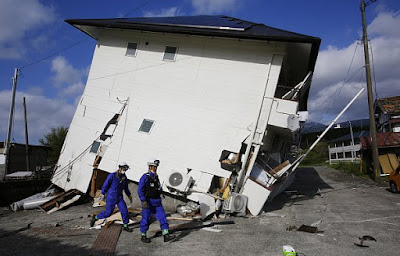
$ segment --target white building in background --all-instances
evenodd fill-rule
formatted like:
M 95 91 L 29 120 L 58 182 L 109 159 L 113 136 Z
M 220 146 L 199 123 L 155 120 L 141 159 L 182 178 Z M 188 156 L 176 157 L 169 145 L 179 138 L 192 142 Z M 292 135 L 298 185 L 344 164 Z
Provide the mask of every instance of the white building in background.
M 136 182 L 147 169 L 146 162 L 152 158 L 158 158 L 161 162 L 158 172 L 165 191 L 184 196 L 191 200 L 207 205 L 211 214 L 215 208 L 215 201 L 210 187 L 213 179 L 231 180 L 222 189 L 230 191 L 225 210 L 229 212 L 244 211 L 230 204 L 234 200 L 243 200 L 252 214 L 258 215 L 265 202 L 287 186 L 293 177 L 290 150 L 293 140 L 293 132 L 298 131 L 300 121 L 306 121 L 308 93 L 320 43 L 320 39 L 226 16 L 190 16 L 184 17 L 127 18 L 119 19 L 88 19 L 66 20 L 73 26 L 92 37 L 97 41 L 86 86 L 70 126 L 52 182 L 65 190 L 76 189 L 82 192 L 87 192 L 94 168 L 114 172 L 118 161 L 127 161 L 131 168 L 127 173 L 129 179 Z M 179 184 L 172 179 L 178 175 Z
M 360 137 L 369 137 L 369 131 L 363 131 L 352 134 L 354 135 L 348 134 L 330 141 L 328 145 L 329 155 L 329 163 L 332 164 L 340 162 L 359 162 L 361 158 L 361 153 L 360 151 L 362 146 L 361 144 Z

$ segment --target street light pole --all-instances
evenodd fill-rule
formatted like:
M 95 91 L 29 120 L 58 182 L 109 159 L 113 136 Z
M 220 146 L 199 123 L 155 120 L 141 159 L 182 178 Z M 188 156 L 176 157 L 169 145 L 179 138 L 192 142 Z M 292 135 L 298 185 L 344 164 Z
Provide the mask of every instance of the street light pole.
M 365 0 L 361 0 L 361 11 L 362 17 L 363 35 L 364 55 L 365 59 L 366 79 L 367 84 L 368 104 L 369 108 L 370 128 L 370 134 L 372 142 L 372 150 L 373 166 L 375 181 L 378 181 L 380 177 L 380 170 L 378 157 L 379 157 L 378 153 L 378 149 L 376 133 L 375 116 L 374 104 L 372 90 L 371 74 L 370 67 L 369 57 L 368 42 L 366 23 L 365 10 L 366 6 L 373 2 L 377 0 L 371 0 L 366 3 L 365 4 Z

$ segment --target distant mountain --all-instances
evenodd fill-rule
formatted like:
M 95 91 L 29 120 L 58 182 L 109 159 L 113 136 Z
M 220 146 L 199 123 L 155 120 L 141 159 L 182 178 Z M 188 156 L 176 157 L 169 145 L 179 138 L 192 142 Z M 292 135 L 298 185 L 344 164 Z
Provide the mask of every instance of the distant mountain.
M 305 122 L 304 127 L 301 132 L 303 134 L 308 134 L 312 133 L 321 132 L 325 130 L 327 126 L 327 125 L 322 124 L 317 122 L 311 122 Z M 361 119 L 357 120 L 352 120 L 350 121 L 353 129 L 359 128 L 363 128 L 364 130 L 368 130 L 369 126 L 369 119 Z M 334 125 L 331 129 L 333 129 L 336 127 L 345 128 L 349 128 L 350 124 L 348 120 L 344 122 L 338 123 Z
M 350 121 L 353 128 L 363 127 L 364 128 L 368 128 L 369 126 L 369 119 L 361 119 L 359 120 L 352 120 Z M 341 128 L 348 128 L 350 126 L 349 121 L 345 121 L 340 123 L 339 124 Z
M 302 135 L 303 134 L 313 133 L 325 130 L 325 128 L 328 126 L 317 122 L 312 122 L 312 121 L 310 122 L 306 122 L 304 125 L 303 129 L 301 131 Z

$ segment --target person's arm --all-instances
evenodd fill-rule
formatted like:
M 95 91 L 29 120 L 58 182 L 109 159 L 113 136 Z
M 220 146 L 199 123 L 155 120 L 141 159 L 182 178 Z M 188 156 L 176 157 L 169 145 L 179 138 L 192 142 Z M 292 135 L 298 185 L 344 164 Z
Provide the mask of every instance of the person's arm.
M 129 180 L 125 179 L 124 190 L 127 196 L 130 197 L 131 197 L 131 193 L 128 187 L 128 181 Z
M 139 182 L 138 189 L 138 195 L 140 199 L 142 202 L 146 201 L 145 189 L 147 181 L 147 175 L 143 175 L 140 180 Z
M 106 194 L 111 185 L 114 174 L 112 173 L 108 175 L 105 182 L 104 183 L 102 187 L 101 193 L 104 195 Z

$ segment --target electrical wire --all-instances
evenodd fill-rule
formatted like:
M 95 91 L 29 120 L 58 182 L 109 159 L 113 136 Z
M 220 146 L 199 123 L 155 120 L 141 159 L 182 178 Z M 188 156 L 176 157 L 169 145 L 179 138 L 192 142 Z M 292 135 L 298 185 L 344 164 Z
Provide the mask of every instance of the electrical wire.
M 355 47 L 351 61 L 345 77 L 341 86 L 336 92 L 336 94 L 335 98 L 332 98 L 330 106 L 326 109 L 325 113 L 323 114 L 319 120 L 315 121 L 313 125 L 307 129 L 302 131 L 304 133 L 308 131 L 313 129 L 317 123 L 321 122 L 325 116 L 330 111 L 332 107 L 334 102 L 336 102 L 336 101 L 339 96 L 342 89 L 348 80 L 349 81 L 354 75 L 348 77 L 352 66 L 354 61 L 355 56 L 357 51 L 358 46 L 360 43 L 361 42 L 357 42 Z M 321 104 L 316 108 L 320 108 Z M 358 72 L 362 67 L 358 70 L 355 71 Z
M 47 56 L 32 62 L 23 66 L 19 68 L 20 70 L 27 67 L 34 65 L 48 59 L 58 55 L 66 51 L 71 48 L 84 42 L 90 38 L 87 37 L 66 47 L 58 51 Z M 148 4 L 148 3 L 152 1 L 153 0 L 147 0 L 147 1 L 141 4 L 135 8 L 131 11 L 122 16 L 125 17 L 130 14 L 134 12 Z M 116 22 L 114 22 L 104 27 L 106 28 L 114 24 Z

